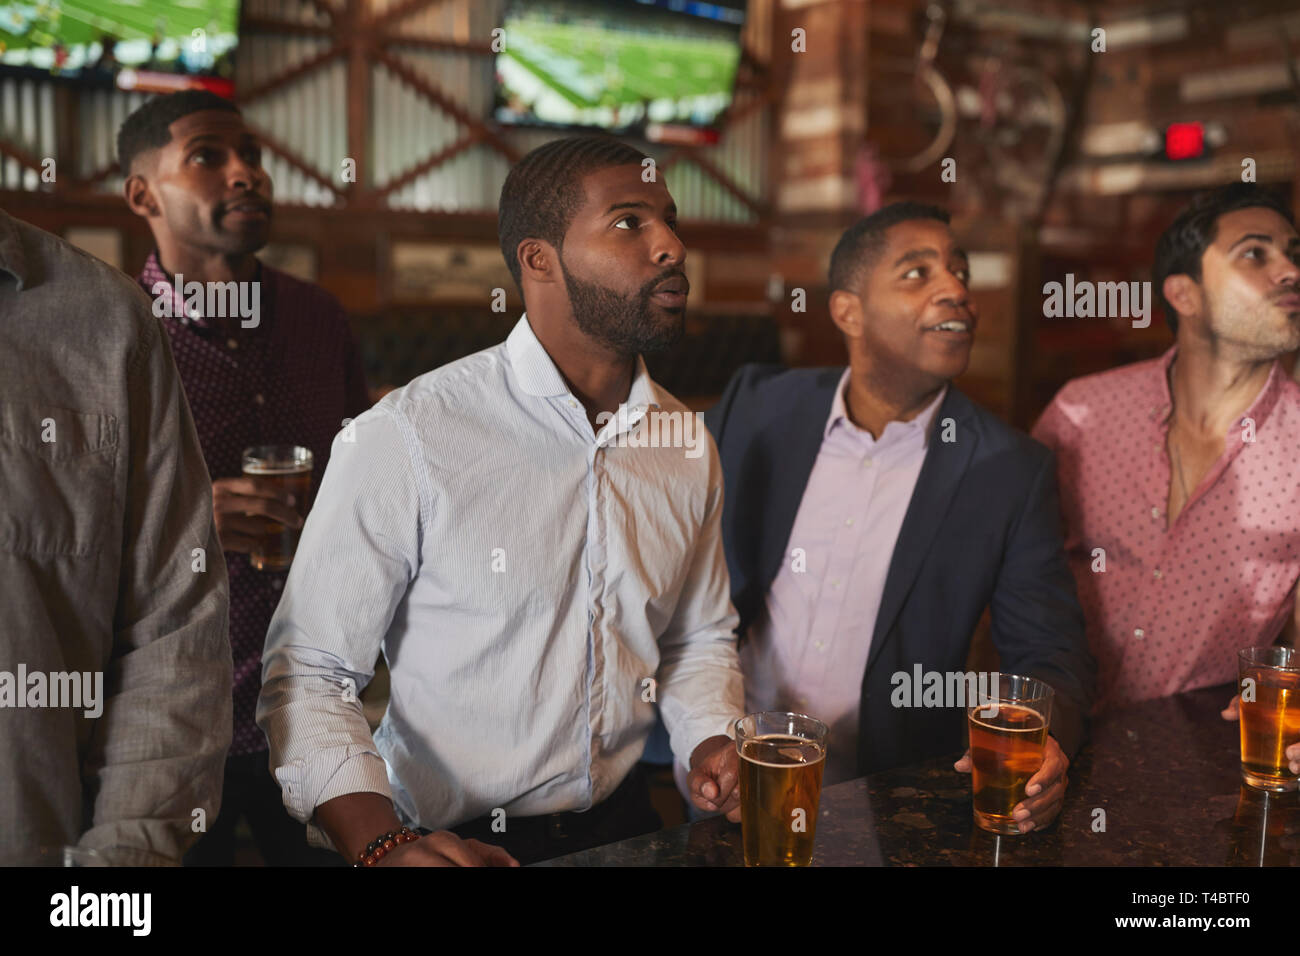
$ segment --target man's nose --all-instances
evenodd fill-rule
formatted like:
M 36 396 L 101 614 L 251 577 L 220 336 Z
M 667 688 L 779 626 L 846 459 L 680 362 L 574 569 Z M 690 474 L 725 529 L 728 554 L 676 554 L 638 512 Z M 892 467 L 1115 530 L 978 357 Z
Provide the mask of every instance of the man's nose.
M 665 224 L 657 236 L 653 256 L 657 265 L 674 265 L 681 266 L 685 261 L 687 253 L 684 245 L 675 232 Z
M 941 301 L 968 308 L 970 300 L 969 290 L 966 284 L 956 276 L 950 273 L 946 282 L 940 294 Z
M 241 188 L 248 190 L 254 190 L 259 185 L 263 175 L 261 168 L 236 157 L 231 163 L 229 169 L 229 184 L 232 189 Z

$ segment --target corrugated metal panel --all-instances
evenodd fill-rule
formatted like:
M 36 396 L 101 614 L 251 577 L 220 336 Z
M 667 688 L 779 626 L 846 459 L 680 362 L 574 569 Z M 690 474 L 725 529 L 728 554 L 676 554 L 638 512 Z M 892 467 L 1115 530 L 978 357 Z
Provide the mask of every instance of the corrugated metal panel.
M 56 151 L 56 134 L 53 84 L 46 82 L 6 77 L 0 79 L 0 138 L 40 162 L 52 157 L 56 162 L 55 175 L 60 173 Z M 42 185 L 39 172 L 24 167 L 16 160 L 6 157 L 0 164 L 0 188 L 19 190 L 36 190 Z
M 347 147 L 347 65 L 340 57 L 244 107 L 247 116 L 337 187 Z M 461 124 L 403 84 L 382 65 L 372 67 L 371 156 L 354 157 L 363 185 L 383 185 L 466 134 Z M 494 211 L 509 163 L 489 147 L 475 146 L 389 195 L 392 209 Z M 390 53 L 474 117 L 488 117 L 493 99 L 493 58 L 395 44 Z M 54 85 L 46 82 L 0 78 L 0 136 L 38 157 L 55 155 Z M 146 98 L 143 94 L 104 90 L 85 90 L 79 112 L 77 176 L 90 176 L 114 162 L 116 131 L 127 115 Z M 486 42 L 502 17 L 506 0 L 448 0 L 402 18 L 391 30 L 406 36 Z M 330 48 L 328 39 L 306 36 L 271 36 L 245 33 L 236 62 L 237 88 L 251 89 Z M 727 130 L 709 158 L 750 195 L 764 195 L 767 111 L 757 110 Z M 668 177 L 684 219 L 752 223 L 753 213 L 696 166 L 684 161 L 674 167 Z M 268 151 L 265 160 L 279 202 L 327 205 L 336 202 L 333 192 Z M 244 0 L 245 16 L 326 26 L 331 19 L 314 4 L 298 0 Z M 771 0 L 751 0 L 751 19 L 744 34 L 751 49 L 763 56 L 769 44 Z M 39 175 L 8 158 L 0 162 L 0 188 L 38 189 Z M 522 153 L 562 134 L 512 128 L 502 135 Z M 372 16 L 378 16 L 403 0 L 371 0 Z M 98 188 L 107 192 L 120 191 L 120 177 L 111 174 Z M 643 146 L 647 153 L 662 161 L 668 149 Z M 741 105 L 754 93 L 742 92 L 736 104 Z M 339 10 L 343 0 L 330 1 Z
M 420 160 L 455 141 L 464 131 L 449 117 L 404 86 L 381 65 L 374 69 L 372 126 L 377 184 L 391 181 Z M 494 210 L 509 164 L 492 149 L 476 146 L 389 196 L 390 207 L 406 209 Z M 391 51 L 411 70 L 443 92 L 473 117 L 488 117 L 493 99 L 493 58 L 448 52 L 433 52 L 397 45 Z M 484 43 L 501 20 L 505 0 L 451 0 L 403 18 L 395 30 L 403 35 L 463 41 L 472 38 Z M 683 219 L 752 223 L 755 214 L 695 165 L 684 162 L 675 165 L 668 176 Z M 759 109 L 725 132 L 720 145 L 710 151 L 710 158 L 745 191 L 761 198 L 766 181 L 764 164 L 765 118 Z M 504 137 L 523 153 L 564 133 L 507 130 Z M 767 44 L 765 23 L 753 23 L 746 27 L 746 40 L 754 50 Z M 642 145 L 645 152 L 661 160 L 668 151 Z M 389 2 L 378 0 L 376 10 L 388 9 Z M 766 1 L 759 1 L 763 13 L 771 14 Z M 754 94 L 742 93 L 737 106 Z

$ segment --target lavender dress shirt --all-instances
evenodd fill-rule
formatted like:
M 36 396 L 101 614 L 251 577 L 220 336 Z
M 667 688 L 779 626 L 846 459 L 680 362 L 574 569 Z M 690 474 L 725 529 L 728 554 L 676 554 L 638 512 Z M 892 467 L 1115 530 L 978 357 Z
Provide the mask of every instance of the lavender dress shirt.
M 946 388 L 911 422 L 889 422 L 878 439 L 851 423 L 844 400 L 850 373 L 847 368 L 837 388 L 819 451 L 800 504 L 783 562 L 767 594 L 766 603 L 739 650 L 746 688 L 746 711 L 787 710 L 814 715 L 830 728 L 824 785 L 853 778 L 856 773 L 860 697 L 873 631 L 894 549 L 922 465 L 934 417 L 946 393 Z

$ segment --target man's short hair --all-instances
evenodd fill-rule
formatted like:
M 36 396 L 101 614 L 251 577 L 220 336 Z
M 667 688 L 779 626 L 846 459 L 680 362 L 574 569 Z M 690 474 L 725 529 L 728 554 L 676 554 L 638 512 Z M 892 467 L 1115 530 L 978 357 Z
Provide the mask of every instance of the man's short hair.
M 873 265 L 885 247 L 887 230 L 898 223 L 919 219 L 933 219 L 948 225 L 950 214 L 940 207 L 913 201 L 903 201 L 890 204 L 859 220 L 847 229 L 839 239 L 831 256 L 828 276 L 830 291 L 842 290 L 854 292 L 862 275 Z
M 242 115 L 234 103 L 206 90 L 186 90 L 156 97 L 147 101 L 127 117 L 117 134 L 117 150 L 119 166 L 124 177 L 130 176 L 135 159 L 142 154 L 165 146 L 171 141 L 170 124 L 192 113 L 207 110 L 222 110 Z
M 500 195 L 498 225 L 500 246 L 507 265 L 522 295 L 521 267 L 517 255 L 518 245 L 526 238 L 543 239 L 559 251 L 568 228 L 585 199 L 582 180 L 585 175 L 612 166 L 641 164 L 647 157 L 638 150 L 612 138 L 599 136 L 578 136 L 550 141 L 528 153 L 509 171 Z
M 1171 331 L 1177 336 L 1179 316 L 1163 293 L 1164 280 L 1171 275 L 1185 274 L 1200 282 L 1203 253 L 1217 238 L 1217 219 L 1226 213 L 1246 208 L 1262 207 L 1274 210 L 1294 227 L 1295 220 L 1287 201 L 1273 190 L 1254 183 L 1231 183 L 1198 195 L 1182 210 L 1157 243 L 1153 267 L 1153 286 Z

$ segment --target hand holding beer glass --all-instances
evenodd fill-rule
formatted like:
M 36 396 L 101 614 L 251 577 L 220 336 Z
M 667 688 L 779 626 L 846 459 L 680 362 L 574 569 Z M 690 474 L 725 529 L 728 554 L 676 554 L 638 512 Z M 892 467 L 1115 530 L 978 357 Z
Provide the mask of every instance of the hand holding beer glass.
M 1034 678 L 1000 674 L 993 697 L 968 708 L 974 820 L 979 828 L 1001 835 L 1020 835 L 1019 822 L 1012 816 L 1016 806 L 1026 798 L 1026 785 L 1044 764 L 1053 695 L 1052 687 Z
M 306 513 L 314 461 L 311 451 L 301 446 L 258 446 L 244 450 L 242 458 L 243 477 L 213 481 L 215 521 L 223 550 L 249 554 L 251 567 L 261 570 L 284 570 L 290 565 Z
M 1291 771 L 1286 752 L 1289 746 L 1300 743 L 1300 654 L 1293 648 L 1282 646 L 1242 648 L 1238 654 L 1239 681 L 1238 685 L 1242 775 L 1245 783 L 1259 789 L 1276 792 L 1294 791 L 1300 784 L 1300 778 Z
M 740 759 L 740 784 L 743 846 L 745 866 L 809 866 L 812 858 L 821 785 L 825 763 L 827 727 L 819 721 L 805 715 L 777 712 L 751 714 L 735 722 L 735 740 Z

